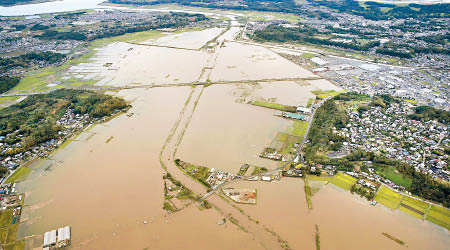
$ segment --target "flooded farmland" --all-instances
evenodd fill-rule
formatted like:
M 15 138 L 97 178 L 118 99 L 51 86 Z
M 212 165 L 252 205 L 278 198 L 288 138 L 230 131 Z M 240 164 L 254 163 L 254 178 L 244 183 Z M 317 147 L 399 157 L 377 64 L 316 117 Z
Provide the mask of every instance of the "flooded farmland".
M 251 105 L 251 101 L 260 100 L 289 105 L 305 105 L 316 96 L 310 91 L 319 90 L 342 90 L 330 82 L 285 59 L 266 47 L 232 41 L 242 28 L 235 24 L 217 39 L 216 47 L 207 52 L 202 47 L 223 32 L 224 28 L 218 28 L 174 34 L 139 44 L 116 42 L 101 47 L 91 60 L 68 69 L 67 76 L 87 80 L 95 80 L 97 86 L 117 87 L 144 86 L 147 88 L 116 89 L 110 93 L 124 98 L 132 104 L 131 110 L 103 124 L 99 124 L 84 132 L 65 147 L 54 153 L 51 158 L 33 162 L 33 171 L 28 179 L 18 184 L 19 190 L 27 194 L 18 237 L 27 239 L 27 249 L 38 248 L 42 245 L 42 236 L 44 232 L 66 225 L 72 226 L 72 249 L 287 249 L 315 249 L 315 226 L 320 232 L 321 249 L 400 249 L 405 248 L 381 234 L 388 233 L 404 241 L 409 249 L 446 249 L 450 244 L 449 232 L 430 223 L 390 211 L 379 205 L 374 207 L 349 193 L 338 190 L 330 184 L 322 187 L 312 198 L 313 210 L 308 210 L 305 198 L 304 184 L 301 179 L 285 178 L 278 182 L 232 182 L 229 187 L 257 189 L 257 205 L 237 205 L 213 193 L 204 198 L 212 204 L 209 210 L 199 206 L 199 202 L 174 201 L 180 210 L 171 214 L 162 209 L 165 198 L 165 183 L 162 176 L 167 172 L 201 197 L 209 192 L 206 188 L 179 170 L 173 162 L 178 158 L 187 162 L 236 174 L 243 163 L 274 169 L 280 166 L 280 162 L 259 158 L 261 151 L 268 147 L 279 131 L 285 131 L 294 122 L 274 115 L 274 110 Z
M 368 201 L 350 193 L 339 189 L 331 184 L 323 186 L 312 198 L 312 210 L 308 211 L 304 193 L 304 182 L 300 179 L 290 178 L 277 182 L 241 182 L 229 186 L 237 188 L 256 188 L 258 192 L 258 205 L 239 205 L 246 213 L 279 234 L 287 241 L 293 249 L 315 249 L 315 225 L 319 226 L 321 249 L 404 249 L 405 247 L 383 236 L 383 232 L 393 235 L 405 242 L 408 249 L 446 249 L 450 243 L 450 239 L 447 232 L 431 223 L 418 220 L 405 214 L 391 211 L 380 205 L 370 206 Z

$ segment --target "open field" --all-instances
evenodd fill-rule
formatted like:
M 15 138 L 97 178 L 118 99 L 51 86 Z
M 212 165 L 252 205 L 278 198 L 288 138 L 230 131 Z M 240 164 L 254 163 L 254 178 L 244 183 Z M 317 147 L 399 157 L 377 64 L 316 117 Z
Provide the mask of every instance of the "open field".
M 20 167 L 17 171 L 6 180 L 5 183 L 11 183 L 24 180 L 30 173 L 31 171 L 31 169 L 27 167 Z
M 408 188 L 411 186 L 412 182 L 412 178 L 406 175 L 401 173 L 397 170 L 394 167 L 382 164 L 374 164 L 374 168 L 377 174 L 392 181 L 393 182 L 398 185 L 405 186 L 403 187 Z
M 306 121 L 301 121 L 295 120 L 297 121 L 294 121 L 292 134 L 301 138 L 302 140 L 306 132 L 308 126 L 308 122 Z
M 358 180 L 350 176 L 340 172 L 338 172 L 329 182 L 343 189 L 347 190 L 347 191 L 351 189 L 351 188 L 356 182 Z
M 397 193 L 383 185 L 383 186 L 380 187 L 374 200 L 384 205 L 389 208 L 394 210 L 397 209 L 402 199 L 402 195 Z
M 402 200 L 400 204 L 399 209 L 403 212 L 407 213 L 416 217 L 420 219 L 424 219 L 424 215 L 425 215 L 429 207 L 429 204 L 417 199 L 415 199 L 405 196 Z
M 432 222 L 449 230 L 450 230 L 450 210 L 433 205 L 432 205 L 430 209 L 426 218 L 426 220 L 428 220 Z
M 250 104 L 257 106 L 268 108 L 282 111 L 295 112 L 296 108 L 297 107 L 291 106 L 289 106 L 281 104 L 268 102 L 259 101 L 255 101 Z
M 13 212 L 12 208 L 7 210 L 2 210 L 0 214 L 0 242 L 3 247 L 2 249 L 5 249 L 20 250 L 24 249 L 24 241 L 16 241 L 18 230 L 19 223 L 13 224 L 11 224 L 13 219 Z
M 316 91 L 312 91 L 312 93 L 316 95 L 318 99 L 324 99 L 328 97 L 333 97 L 338 95 L 342 92 L 340 92 L 333 90 L 328 90 L 322 91 L 318 90 Z
M 328 182 L 334 177 L 328 176 L 322 176 L 312 175 L 308 175 L 307 178 L 312 181 L 324 181 Z

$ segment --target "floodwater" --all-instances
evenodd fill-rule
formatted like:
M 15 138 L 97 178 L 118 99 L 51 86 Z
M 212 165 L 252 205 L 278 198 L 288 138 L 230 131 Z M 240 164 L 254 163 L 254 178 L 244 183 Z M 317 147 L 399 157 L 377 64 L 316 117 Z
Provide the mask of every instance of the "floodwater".
M 239 182 L 230 186 L 237 188 L 256 188 L 258 193 L 257 205 L 239 205 L 246 213 L 273 231 L 277 232 L 283 239 L 288 241 L 292 249 L 315 249 L 315 225 L 319 225 L 320 243 L 321 249 L 356 249 L 404 249 L 406 245 L 408 249 L 443 249 L 447 249 L 450 244 L 450 238 L 447 231 L 428 222 L 423 222 L 409 215 L 391 211 L 380 205 L 374 207 L 369 205 L 367 201 L 340 189 L 330 184 L 323 187 L 312 197 L 312 210 L 308 211 L 304 193 L 304 184 L 301 179 L 291 178 L 284 178 L 279 182 Z M 383 231 L 405 242 L 404 247 L 382 235 Z
M 310 92 L 313 90 L 320 89 L 325 90 L 327 89 L 310 84 L 305 81 L 276 81 L 267 83 L 266 82 L 260 83 L 261 88 L 256 89 L 252 95 L 251 94 L 251 99 L 256 100 L 270 101 L 286 105 L 295 106 L 306 106 L 310 98 L 314 98 L 316 96 Z
M 278 131 L 284 131 L 293 122 L 274 116 L 274 110 L 262 108 L 238 102 L 241 89 L 247 86 L 231 85 L 223 85 L 219 84 L 210 86 L 205 88 L 189 126 L 178 149 L 176 157 L 184 161 L 201 165 L 206 167 L 219 169 L 233 173 L 237 173 L 241 165 L 245 163 L 262 167 L 266 167 L 272 169 L 278 166 L 279 162 L 263 159 L 258 156 L 263 151 L 264 147 L 268 147 Z
M 216 65 L 212 71 L 210 79 L 213 81 L 232 81 L 251 80 L 274 79 L 303 78 L 316 77 L 314 74 L 293 63 L 264 47 L 234 42 L 229 42 L 223 47 L 217 59 Z
M 209 55 L 203 51 L 186 50 L 133 44 L 118 42 L 109 45 L 98 50 L 92 61 L 71 67 L 68 73 L 68 77 L 72 77 L 98 80 L 97 85 L 106 85 L 120 87 L 132 85 L 171 84 L 191 83 L 197 81 Z
M 305 105 L 312 96 L 311 90 L 341 90 L 325 79 L 311 80 L 317 76 L 264 47 L 227 41 L 237 35 L 239 28 L 234 26 L 217 40 L 226 42 L 212 53 L 187 48 L 205 43 L 208 37 L 204 34 L 197 39 L 194 32 L 172 40 L 178 48 L 159 47 L 168 44 L 138 45 L 120 42 L 100 48 L 92 61 L 70 68 L 67 77 L 98 80 L 98 85 L 121 86 L 146 85 L 163 85 L 158 88 L 122 90 L 115 94 L 133 103 L 132 116 L 121 115 L 104 124 L 97 125 L 83 133 L 67 146 L 53 154 L 52 159 L 34 162 L 32 176 L 18 185 L 19 191 L 26 193 L 19 234 L 19 238 L 32 236 L 28 248 L 40 248 L 44 232 L 67 225 L 72 226 L 72 249 L 280 249 L 282 240 L 286 240 L 292 249 L 315 249 L 315 224 L 319 226 L 321 249 L 396 249 L 405 248 L 380 234 L 385 232 L 406 242 L 408 249 L 446 249 L 450 245 L 448 232 L 434 225 L 378 206 L 372 207 L 365 201 L 330 186 L 325 186 L 312 197 L 313 209 L 309 212 L 305 202 L 303 181 L 285 178 L 280 182 L 269 183 L 257 182 L 234 182 L 230 186 L 236 187 L 257 188 L 258 192 L 258 205 L 239 205 L 244 214 L 216 195 L 209 196 L 208 201 L 216 205 L 215 209 L 201 210 L 194 204 L 174 214 L 167 214 L 162 208 L 164 198 L 161 161 L 171 161 L 170 171 L 174 171 L 172 155 L 187 162 L 236 173 L 243 163 L 274 169 L 280 163 L 260 158 L 259 153 L 270 144 L 278 132 L 286 130 L 293 122 L 273 115 L 275 111 L 247 104 L 254 100 L 269 100 L 288 105 Z M 174 176 L 200 194 L 205 188 L 178 171 Z M 216 222 L 229 215 L 237 219 L 239 228 L 230 222 L 220 226 Z M 221 83 L 211 85 L 179 86 L 183 83 L 195 83 L 201 80 Z
M 142 43 L 145 44 L 155 44 L 165 46 L 181 48 L 194 49 L 199 49 L 215 38 L 220 35 L 220 33 L 225 29 L 221 28 L 212 28 L 199 31 L 185 32 L 177 34 L 169 35 L 152 42 Z
M 48 172 L 45 165 L 40 168 L 41 175 L 24 182 L 20 183 L 20 190 L 27 192 L 26 205 L 30 205 L 29 214 L 29 222 L 25 227 L 24 234 L 29 235 L 41 234 L 44 232 L 67 224 L 72 226 L 74 242 L 80 242 L 107 231 L 114 231 L 132 224 L 153 218 L 162 214 L 163 191 L 162 172 L 159 162 L 159 152 L 170 129 L 169 124 L 173 124 L 189 93 L 189 88 L 162 88 L 149 90 L 132 90 L 122 91 L 119 95 L 124 96 L 129 100 L 135 99 L 131 111 L 135 114 L 130 117 L 122 115 L 103 125 L 98 125 L 57 153 L 52 157 L 56 162 Z M 34 211 L 33 206 L 41 207 Z M 164 112 L 160 112 L 163 106 Z M 39 204 L 45 204 L 42 208 Z

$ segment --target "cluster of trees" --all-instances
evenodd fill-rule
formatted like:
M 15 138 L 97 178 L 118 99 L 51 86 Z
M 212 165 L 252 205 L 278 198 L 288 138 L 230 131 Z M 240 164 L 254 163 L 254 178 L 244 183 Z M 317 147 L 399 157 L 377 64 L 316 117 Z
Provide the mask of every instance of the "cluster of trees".
M 341 108 L 338 105 L 333 99 L 328 100 L 316 110 L 314 118 L 308 136 L 309 143 L 304 147 L 305 157 L 307 161 L 314 161 L 320 163 L 329 164 L 327 159 L 321 159 L 317 155 L 318 152 L 325 152 L 329 150 L 338 150 L 342 145 L 344 138 L 341 137 L 332 133 L 332 127 L 340 128 L 344 127 L 348 122 L 349 118 L 346 112 Z M 343 161 L 339 163 L 346 165 Z
M 415 171 L 414 167 L 406 163 L 391 159 L 386 158 L 373 152 L 356 151 L 351 154 L 353 156 L 347 158 L 353 161 L 362 161 L 360 160 L 372 161 L 372 163 L 381 164 L 392 166 L 401 173 L 407 175 L 412 179 L 412 184 L 406 189 L 413 194 L 435 202 L 442 203 L 445 207 L 450 207 L 450 185 L 447 183 L 443 183 L 433 179 L 433 178 L 428 175 Z
M 157 21 L 144 23 L 132 26 L 124 25 L 117 25 L 94 35 L 88 37 L 88 40 L 92 40 L 111 37 L 137 32 L 145 31 L 154 29 L 171 28 L 176 28 L 185 26 L 193 22 L 198 22 L 202 21 L 207 20 L 207 17 L 201 14 L 175 13 L 171 13 L 168 15 L 158 16 L 156 20 Z
M 13 77 L 4 76 L 0 77 L 0 94 L 4 93 L 8 91 L 13 88 L 19 83 L 20 79 L 19 77 Z
M 401 51 L 393 49 L 385 48 L 377 48 L 375 53 L 387 55 L 395 57 L 404 58 L 412 58 L 413 56 L 411 52 L 409 51 Z
M 86 35 L 82 33 L 78 32 L 70 31 L 72 32 L 61 32 L 54 30 L 45 30 L 42 34 L 33 36 L 40 39 L 49 40 L 74 40 L 83 41 L 87 39 Z
M 57 63 L 63 61 L 66 57 L 64 54 L 56 53 L 48 51 L 46 52 L 34 53 L 34 52 L 12 57 L 0 57 L 0 73 L 4 73 L 11 69 L 18 67 L 27 68 L 34 65 L 37 62 L 44 62 L 47 64 L 52 64 Z
M 360 195 L 361 197 L 365 197 L 369 200 L 371 200 L 375 198 L 376 193 L 372 190 L 368 188 L 362 186 L 358 184 L 356 184 L 352 186 L 350 191 L 352 192 L 350 193 L 355 193 Z
M 58 132 L 62 130 L 62 127 L 57 125 L 55 121 L 59 120 L 68 108 L 72 108 L 76 114 L 89 114 L 90 117 L 99 118 L 110 115 L 116 110 L 120 110 L 129 106 L 123 99 L 89 91 L 80 90 L 60 89 L 47 94 L 43 94 L 30 96 L 21 102 L 12 106 L 5 108 L 0 111 L 0 135 L 4 136 L 9 135 L 5 141 L 10 144 L 20 143 L 20 147 L 17 147 L 7 152 L 6 155 L 12 155 L 26 151 L 42 142 L 58 138 Z
M 67 57 L 63 54 L 50 52 L 42 52 L 40 53 L 29 53 L 18 56 L 12 57 L 0 57 L 0 72 L 3 76 L 0 77 L 0 94 L 8 91 L 16 86 L 20 81 L 20 76 L 7 76 L 8 72 L 9 71 L 15 68 L 29 68 L 39 63 L 40 65 L 43 61 L 47 65 L 61 62 Z
M 325 6 L 337 10 L 342 13 L 348 13 L 365 17 L 366 19 L 377 20 L 383 20 L 395 18 L 448 18 L 450 14 L 450 4 L 443 3 L 443 4 L 424 5 L 418 4 L 410 4 L 406 6 L 400 6 L 392 4 L 388 4 L 373 2 L 365 2 L 365 7 L 361 6 L 358 1 L 352 0 L 329 1 L 325 0 L 309 0 L 310 4 L 317 6 Z M 385 8 L 384 11 L 380 8 Z
M 450 112 L 448 111 L 437 109 L 433 107 L 427 106 L 419 106 L 415 108 L 415 113 L 408 116 L 408 118 L 415 120 L 423 121 L 436 120 L 444 124 L 449 125 L 450 123 Z
M 349 43 L 316 38 L 314 36 L 319 34 L 317 30 L 306 26 L 302 27 L 294 28 L 288 28 L 278 25 L 272 24 L 274 25 L 270 25 L 264 29 L 255 31 L 253 38 L 257 40 L 273 41 L 278 42 L 286 42 L 291 41 L 300 42 L 304 42 L 317 45 L 321 45 L 332 46 L 359 51 L 366 51 L 371 48 L 375 47 L 380 46 L 380 41 L 373 41 L 363 44 L 360 43 L 355 40 Z
M 301 5 L 297 5 L 294 0 L 273 0 L 269 1 L 247 0 L 233 1 L 211 0 L 196 1 L 184 0 L 110 0 L 110 2 L 118 4 L 150 5 L 173 3 L 189 6 L 212 8 L 221 9 L 245 10 L 268 11 L 274 12 L 293 13 L 303 13 L 304 11 Z

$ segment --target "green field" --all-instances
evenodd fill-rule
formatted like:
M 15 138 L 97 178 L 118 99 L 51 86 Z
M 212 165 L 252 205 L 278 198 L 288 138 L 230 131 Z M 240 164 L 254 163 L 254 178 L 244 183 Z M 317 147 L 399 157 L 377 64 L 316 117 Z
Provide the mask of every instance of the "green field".
M 355 178 L 340 172 L 339 171 L 329 182 L 335 185 L 348 191 L 350 190 L 353 185 L 357 182 L 357 179 Z
M 7 210 L 1 211 L 0 216 L 0 241 L 3 247 L 3 249 L 7 249 L 18 250 L 24 249 L 25 245 L 24 246 L 24 241 L 16 241 L 18 229 L 19 224 L 17 223 L 13 225 L 12 223 L 11 225 L 13 218 L 13 211 L 14 210 L 11 209 Z
M 308 175 L 307 178 L 312 181 L 324 181 L 328 182 L 334 177 L 328 176 L 322 176 L 312 175 Z
M 406 188 L 410 187 L 412 183 L 412 178 L 406 175 L 401 173 L 397 170 L 394 167 L 382 164 L 374 164 L 373 166 L 374 168 L 376 173 L 381 176 L 390 180 L 396 184 L 402 186 Z
M 279 133 L 278 132 L 275 140 L 279 141 L 284 142 L 289 138 L 289 134 L 280 132 Z
M 343 92 L 339 92 L 334 90 L 315 90 L 310 92 L 316 95 L 318 99 L 324 99 L 331 96 L 332 97 L 339 95 L 339 94 Z
M 6 183 L 11 183 L 24 180 L 30 173 L 31 171 L 31 169 L 26 167 L 21 167 L 15 171 L 5 182 Z
M 2 211 L 0 215 L 0 227 L 6 227 L 10 225 L 12 221 L 12 218 L 13 210 L 4 210 L 6 211 Z
M 268 169 L 264 167 L 256 167 L 256 165 L 251 175 L 256 175 L 264 173 L 268 171 Z
M 300 55 L 301 58 L 308 59 L 314 58 L 316 55 L 317 54 L 308 53 L 304 53 Z
M 294 128 L 292 133 L 293 133 L 294 136 L 299 136 L 302 140 L 306 132 L 308 126 L 308 122 L 304 121 L 299 121 L 295 120 L 294 123 L 293 128 Z
M 4 228 L 0 228 L 0 240 L 1 244 L 5 244 L 6 242 L 8 232 L 8 228 L 6 227 Z
M 207 177 L 209 176 L 210 170 L 210 169 L 205 167 L 189 164 L 186 168 L 186 172 L 192 177 L 195 179 L 199 180 L 201 183 L 205 184 L 206 182 Z
M 25 249 L 25 241 L 21 240 L 23 241 L 18 241 L 12 244 L 6 245 L 4 249 L 7 250 L 21 250 Z
M 402 200 L 399 207 L 399 210 L 403 212 L 407 213 L 420 219 L 423 219 L 426 212 L 428 210 L 429 204 L 426 203 L 420 200 L 412 198 L 405 196 Z
M 257 106 L 273 109 L 283 111 L 294 112 L 296 111 L 296 107 L 284 105 L 283 104 L 273 103 L 261 101 L 254 101 L 250 104 Z
M 383 186 L 380 187 L 374 200 L 384 205 L 389 208 L 394 210 L 397 209 L 402 199 L 402 195 L 394 191 L 383 185 Z
M 19 99 L 21 97 L 19 96 L 12 96 L 10 97 L 0 97 L 0 104 L 12 103 Z
M 433 205 L 432 205 L 430 209 L 426 218 L 426 220 L 427 220 L 438 225 L 447 229 L 450 230 L 450 210 L 440 207 Z
M 412 104 L 416 105 L 417 103 L 417 101 L 412 99 L 406 99 L 403 101 L 405 101 Z
M 314 101 L 314 99 L 313 98 L 309 98 L 308 101 L 307 106 L 305 107 L 310 108 L 311 107 Z

